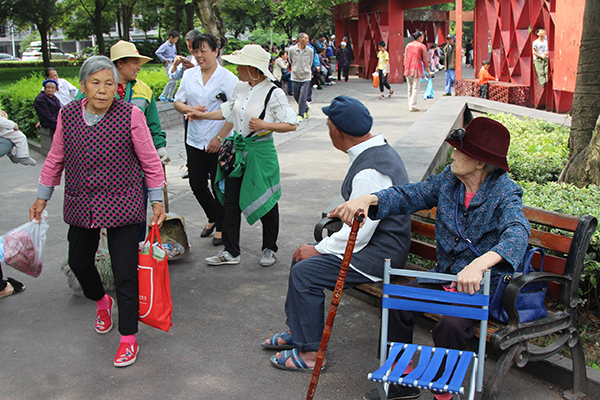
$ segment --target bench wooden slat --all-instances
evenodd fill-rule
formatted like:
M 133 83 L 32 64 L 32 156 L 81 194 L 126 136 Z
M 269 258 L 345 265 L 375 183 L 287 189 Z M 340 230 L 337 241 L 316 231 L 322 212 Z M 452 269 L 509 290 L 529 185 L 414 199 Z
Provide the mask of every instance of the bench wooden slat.
M 426 236 L 431 238 L 435 238 L 435 225 L 428 222 L 421 221 L 413 219 L 411 223 L 411 233 Z
M 430 260 L 437 261 L 436 249 L 435 245 L 430 244 L 420 241 L 412 239 L 409 252 L 419 256 Z
M 531 222 L 562 229 L 574 232 L 578 226 L 579 218 L 558 213 L 551 211 L 524 206 L 523 210 L 525 217 Z M 567 249 L 566 253 L 568 253 Z
M 572 238 L 567 237 L 547 232 L 531 229 L 531 234 L 529 239 L 529 243 L 533 246 L 545 248 L 551 248 L 556 251 L 561 253 L 568 254 L 569 252 L 572 241 Z

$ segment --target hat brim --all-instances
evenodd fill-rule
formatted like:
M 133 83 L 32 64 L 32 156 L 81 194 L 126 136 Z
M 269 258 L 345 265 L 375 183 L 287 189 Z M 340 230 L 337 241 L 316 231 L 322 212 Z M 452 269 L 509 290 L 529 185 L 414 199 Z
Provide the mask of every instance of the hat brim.
M 249 66 L 259 69 L 265 76 L 271 80 L 277 80 L 268 69 L 268 65 L 266 71 L 263 67 L 256 65 L 254 63 L 247 60 L 243 55 L 239 54 L 232 54 L 230 55 L 222 55 L 222 59 L 233 64 Z
M 463 148 L 461 148 L 461 144 L 460 140 L 451 139 L 447 139 L 446 142 L 453 146 L 457 150 L 463 153 L 469 157 L 482 162 L 493 165 L 507 172 L 510 172 L 510 169 L 507 163 L 505 158 L 501 160 L 492 161 L 488 159 L 484 159 L 483 157 L 478 156 Z
M 114 62 L 120 59 L 129 58 L 139 58 L 140 60 L 140 66 L 152 60 L 152 58 L 145 56 L 137 54 L 135 55 L 122 55 L 113 59 L 110 60 L 113 62 Z

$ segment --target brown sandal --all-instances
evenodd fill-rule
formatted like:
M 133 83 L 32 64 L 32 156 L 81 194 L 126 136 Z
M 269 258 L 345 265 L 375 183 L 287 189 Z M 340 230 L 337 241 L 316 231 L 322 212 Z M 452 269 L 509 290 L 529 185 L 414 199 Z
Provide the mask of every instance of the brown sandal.
M 389 99 L 394 93 L 394 91 L 390 89 L 390 91 L 388 97 Z
M 379 97 L 379 99 L 383 99 L 385 97 L 384 94 L 381 94 Z
M 7 289 L 9 284 L 12 289 L 12 292 L 10 289 L 7 291 L 0 292 L 0 298 L 2 298 L 15 294 L 22 292 L 26 289 L 25 285 L 18 281 L 12 278 L 7 278 Z

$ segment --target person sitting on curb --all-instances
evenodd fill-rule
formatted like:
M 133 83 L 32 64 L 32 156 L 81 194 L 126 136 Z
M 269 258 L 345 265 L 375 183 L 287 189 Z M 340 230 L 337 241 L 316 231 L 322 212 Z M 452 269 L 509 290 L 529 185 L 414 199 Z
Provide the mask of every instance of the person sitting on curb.
M 8 140 L 15 146 L 9 151 L 8 156 L 13 163 L 20 163 L 24 165 L 32 166 L 36 166 L 36 161 L 30 157 L 28 144 L 26 136 L 19 130 L 18 124 L 15 123 L 7 118 L 7 115 L 4 111 L 0 110 L 0 137 Z
M 324 289 L 334 290 L 350 230 L 349 226 L 344 226 L 340 231 L 314 245 L 305 244 L 299 247 L 294 254 L 291 268 L 285 309 L 289 330 L 273 336 L 261 344 L 264 349 L 286 350 L 271 357 L 271 363 L 277 368 L 294 371 L 310 369 L 314 366 L 324 327 Z M 360 101 L 348 96 L 338 96 L 323 111 L 328 117 L 329 134 L 334 147 L 350 156 L 350 165 L 340 191 L 345 201 L 395 185 L 408 183 L 408 177 L 403 163 L 399 155 L 385 140 L 382 135 L 371 135 L 372 118 L 367 108 Z M 347 274 L 345 287 L 352 287 L 364 282 L 381 281 L 383 273 L 383 254 L 392 258 L 395 268 L 400 268 L 406 261 L 410 243 L 410 217 L 397 215 L 379 221 L 367 220 L 358 234 L 350 267 Z

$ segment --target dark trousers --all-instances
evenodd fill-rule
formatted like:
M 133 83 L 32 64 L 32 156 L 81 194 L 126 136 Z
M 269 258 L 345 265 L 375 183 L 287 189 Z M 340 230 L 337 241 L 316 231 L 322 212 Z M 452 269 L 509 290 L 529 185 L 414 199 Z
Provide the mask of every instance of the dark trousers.
M 311 87 L 311 81 L 305 82 L 293 82 L 293 94 L 294 98 L 298 104 L 298 115 L 304 117 L 306 112 L 307 106 L 306 102 L 308 98 Z
M 209 185 L 209 178 L 212 183 L 216 181 L 217 163 L 217 159 L 218 153 L 208 153 L 204 150 L 201 150 L 186 144 L 186 148 L 189 177 L 189 183 L 193 193 L 206 215 L 209 223 L 216 223 L 216 230 L 221 232 L 223 220 L 224 209 L 216 197 L 212 184 Z
M 462 350 L 466 349 L 467 341 L 472 338 L 474 334 L 473 329 L 474 320 L 470 319 L 448 316 L 442 316 L 440 321 L 436 325 L 433 331 L 433 339 L 436 347 L 441 347 Z M 397 310 L 390 310 L 389 315 L 388 341 L 407 343 L 412 343 L 413 329 L 414 329 L 413 318 L 420 313 L 411 311 Z M 444 290 L 441 284 L 427 283 L 418 283 L 415 281 L 411 281 L 405 285 L 437 290 Z
M 0 291 L 2 291 L 6 288 L 7 284 L 7 281 L 3 280 L 3 275 L 1 267 L 1 263 L 0 265 Z
M 349 71 L 350 65 L 342 65 L 344 66 L 338 65 L 337 68 L 337 75 L 338 81 L 342 81 L 341 80 L 342 73 L 346 82 L 348 81 Z
M 381 93 L 385 92 L 384 91 L 384 87 L 388 89 L 389 90 L 391 90 L 391 87 L 387 81 L 387 75 L 383 73 L 383 70 L 378 70 L 379 74 L 379 88 Z
M 484 99 L 488 99 L 489 85 L 489 83 L 486 83 L 479 86 L 479 97 Z
M 118 307 L 119 332 L 123 335 L 131 335 L 137 333 L 138 329 L 139 305 L 137 268 L 138 262 L 138 244 L 139 224 L 133 224 L 121 227 L 107 229 L 108 245 L 115 282 Z M 82 287 L 85 296 L 94 301 L 101 300 L 105 293 L 101 279 L 95 265 L 95 255 L 98 248 L 100 229 L 86 229 L 71 225 L 68 232 L 69 250 L 69 265 Z
M 242 182 L 242 178 L 235 178 L 225 177 L 224 209 L 225 211 L 223 222 L 223 243 L 226 249 L 232 256 L 237 257 L 240 253 L 240 245 L 241 209 L 239 205 L 239 200 Z M 261 250 L 270 249 L 277 253 L 278 248 L 276 244 L 279 230 L 279 217 L 278 204 L 277 204 L 266 214 L 260 218 L 262 225 L 262 233 L 263 237 Z
M 285 307 L 286 323 L 290 329 L 295 347 L 301 352 L 318 351 L 324 327 L 325 289 L 334 290 L 340 271 L 342 260 L 334 254 L 321 254 L 298 262 L 292 261 Z M 349 288 L 371 280 L 349 267 L 344 288 Z

